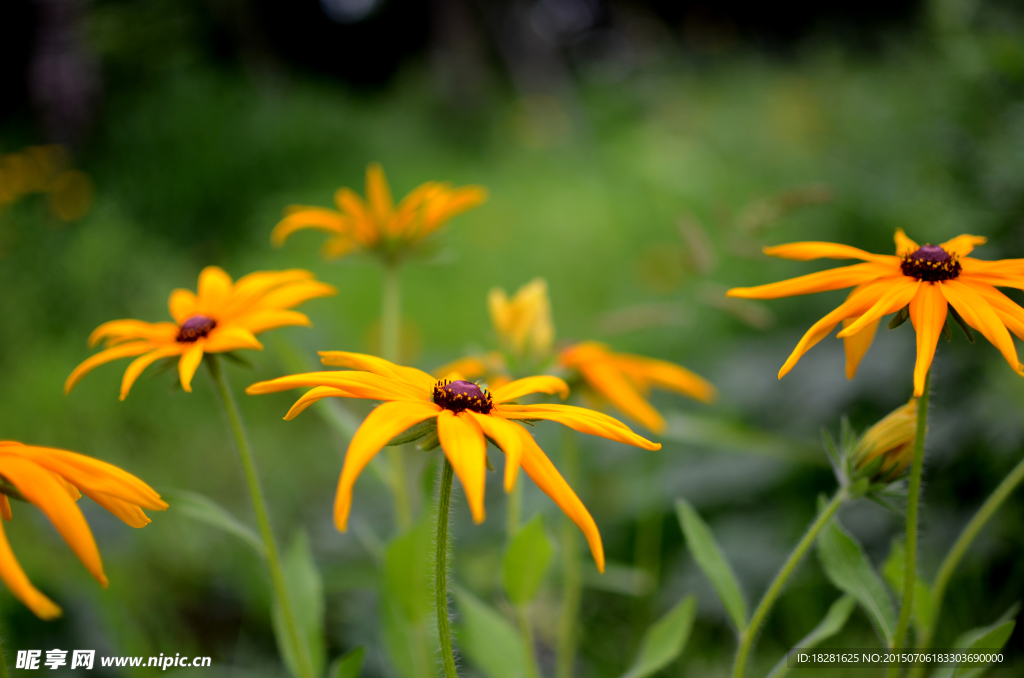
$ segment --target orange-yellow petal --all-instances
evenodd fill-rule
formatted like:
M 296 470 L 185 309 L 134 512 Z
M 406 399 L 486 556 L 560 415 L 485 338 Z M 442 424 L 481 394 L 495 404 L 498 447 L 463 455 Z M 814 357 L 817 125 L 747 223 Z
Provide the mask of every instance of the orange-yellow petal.
M 859 364 L 873 342 L 880 320 L 877 319 L 863 328 L 860 332 L 843 338 L 846 361 L 846 377 L 851 380 L 855 377 Z M 855 319 L 847 318 L 842 321 L 844 328 L 853 323 Z
M 495 408 L 492 415 L 515 420 L 531 420 L 538 419 L 555 421 L 580 432 L 598 436 L 650 450 L 661 450 L 661 445 L 650 441 L 633 432 L 623 424 L 612 418 L 581 407 L 557 404 L 538 404 L 536 405 L 502 405 Z
M 393 200 L 390 188 L 383 170 L 379 163 L 370 163 L 367 168 L 365 184 L 366 200 L 370 208 L 380 223 L 384 223 L 390 215 L 393 209 Z
M 61 609 L 52 601 L 33 586 L 17 561 L 12 551 L 1 522 L 0 525 L 0 577 L 14 596 L 29 608 L 38 617 L 44 620 L 50 620 L 60 617 L 62 613 Z
M 174 340 L 179 330 L 178 326 L 170 322 L 152 323 L 130 319 L 110 321 L 99 326 L 89 335 L 88 344 L 92 348 L 105 338 L 108 347 L 136 339 L 142 339 L 157 343 L 163 343 Z
M 437 416 L 437 431 L 441 446 L 460 481 L 463 486 L 474 522 L 479 524 L 485 519 L 484 498 L 486 479 L 486 445 L 482 430 L 470 413 L 463 412 L 457 415 L 448 410 L 441 410 Z
M 430 391 L 412 386 L 405 382 L 368 372 L 354 372 L 336 371 L 332 372 L 317 372 L 291 375 L 267 381 L 259 382 L 248 387 L 245 391 L 251 395 L 259 395 L 302 387 L 328 386 L 346 391 L 349 397 L 376 400 L 416 400 L 428 402 L 432 396 Z
M 215 328 L 205 340 L 203 351 L 210 353 L 226 352 L 243 349 L 256 350 L 262 350 L 263 346 L 254 335 L 250 328 L 234 325 L 221 328 Z M 273 313 L 282 313 L 280 310 Z
M 324 365 L 342 367 L 358 370 L 363 370 L 384 376 L 404 381 L 418 388 L 431 390 L 436 380 L 430 375 L 418 369 L 398 365 L 389 361 L 371 355 L 338 351 L 321 351 L 319 354 Z
M 896 254 L 900 257 L 911 254 L 921 247 L 914 241 L 907 236 L 902 228 L 896 228 L 895 235 Z
M 324 386 L 319 386 L 312 389 L 295 402 L 283 419 L 290 421 L 295 418 L 309 407 L 324 398 L 329 397 L 356 397 L 349 391 L 334 387 Z
M 7 521 L 11 521 L 13 518 L 12 512 L 8 497 L 4 494 L 0 494 L 0 517 Z
M 989 285 L 968 280 L 960 279 L 963 284 L 969 287 L 980 295 L 992 306 L 1008 329 L 1020 338 L 1024 339 L 1024 309 L 1003 293 Z
M 859 259 L 872 262 L 889 263 L 899 260 L 895 256 L 873 254 L 857 248 L 841 244 L 822 242 L 808 241 L 766 247 L 763 250 L 766 255 L 793 260 L 806 261 L 822 258 L 843 259 Z
M 389 402 L 376 407 L 366 418 L 349 444 L 339 482 L 335 503 L 334 515 L 336 527 L 342 531 L 346 530 L 351 506 L 352 490 L 355 481 L 365 466 L 392 438 L 424 420 L 437 416 L 440 409 L 436 404 L 424 402 Z
M 346 233 L 349 229 L 348 219 L 343 215 L 333 210 L 315 207 L 305 207 L 291 212 L 276 224 L 271 234 L 271 242 L 276 247 L 282 246 L 289 236 L 300 230 L 313 229 L 338 234 Z
M 256 302 L 253 310 L 272 309 L 284 309 L 293 307 L 312 299 L 330 296 L 337 294 L 337 288 L 332 285 L 318 281 L 311 280 L 288 284 L 269 291 Z
M 728 290 L 727 296 L 752 299 L 771 299 L 801 295 L 851 287 L 863 284 L 884 276 L 890 276 L 900 272 L 897 265 L 872 263 L 859 264 L 822 271 L 774 283 L 745 288 L 735 288 Z
M 208 266 L 202 270 L 199 276 L 197 300 L 195 312 L 208 315 L 216 315 L 228 299 L 232 289 L 232 279 L 224 270 L 216 266 Z
M 901 309 L 909 303 L 916 293 L 921 282 L 908 277 L 904 277 L 894 281 L 873 306 L 867 310 L 858 318 L 837 334 L 839 338 L 850 336 L 858 333 L 871 323 L 883 316 Z
M 523 396 L 534 393 L 559 394 L 564 400 L 569 394 L 569 388 L 565 381 L 557 377 L 546 375 L 541 375 L 517 380 L 495 389 L 490 392 L 495 403 L 511 401 Z
M 198 314 L 198 301 L 196 295 L 191 290 L 178 288 L 172 291 L 169 300 L 169 313 L 179 326 L 194 315 Z
M 987 241 L 986 237 L 963 234 L 940 244 L 943 249 L 950 254 L 954 254 L 960 257 L 964 257 L 970 254 L 976 246 L 984 245 Z
M 979 331 L 999 350 L 1015 372 L 1021 373 L 1022 368 L 1019 362 L 1013 340 L 1005 326 L 990 304 L 979 294 L 969 286 L 956 280 L 948 280 L 941 283 L 941 290 L 946 299 L 967 323 Z
M 191 381 L 202 360 L 204 352 L 204 341 L 201 340 L 196 342 L 182 353 L 178 366 L 179 377 L 182 387 L 185 392 L 191 392 Z
M 577 368 L 581 376 L 592 389 L 610 402 L 629 417 L 639 422 L 651 431 L 660 434 L 664 433 L 666 424 L 662 416 L 636 389 L 624 376 L 622 372 L 606 361 L 583 363 Z
M 717 396 L 717 391 L 711 383 L 682 366 L 667 361 L 629 354 L 612 354 L 612 363 L 620 369 L 640 387 L 657 386 L 708 403 L 713 402 Z
M 151 522 L 140 507 L 135 504 L 113 496 L 98 492 L 85 492 L 88 497 L 130 526 L 136 528 L 143 528 Z
M 183 347 L 179 344 L 173 344 L 175 345 L 160 347 L 135 359 L 128 367 L 123 375 L 119 398 L 121 401 L 125 400 L 129 393 L 131 387 L 144 370 L 150 365 L 158 360 L 176 355 L 182 353 Z
M 506 492 L 511 492 L 514 488 L 517 475 L 522 455 L 522 439 L 518 430 L 522 428 L 520 425 L 499 417 L 480 414 L 467 410 L 466 413 L 474 419 L 485 435 L 489 438 L 505 453 L 506 457 L 504 476 L 504 487 Z
M 147 352 L 154 348 L 152 343 L 145 341 L 140 341 L 118 345 L 91 356 L 76 367 L 67 379 L 64 385 L 64 393 L 68 395 L 82 378 L 98 366 L 123 358 L 137 356 Z
M 923 282 L 909 306 L 910 318 L 916 332 L 917 346 L 917 356 L 914 374 L 914 397 L 921 397 L 924 391 L 925 381 L 933 359 L 937 343 L 946 320 L 948 304 L 940 289 L 943 283 L 935 283 Z

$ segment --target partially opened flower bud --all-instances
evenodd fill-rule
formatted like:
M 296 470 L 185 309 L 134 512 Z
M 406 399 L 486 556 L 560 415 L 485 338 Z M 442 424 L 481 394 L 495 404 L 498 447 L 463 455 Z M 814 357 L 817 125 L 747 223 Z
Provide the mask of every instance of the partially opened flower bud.
M 890 413 L 865 432 L 852 451 L 850 459 L 857 478 L 868 477 L 874 483 L 889 483 L 897 479 L 906 469 L 912 460 L 916 433 L 918 413 L 918 400 L 912 397 L 908 403 Z

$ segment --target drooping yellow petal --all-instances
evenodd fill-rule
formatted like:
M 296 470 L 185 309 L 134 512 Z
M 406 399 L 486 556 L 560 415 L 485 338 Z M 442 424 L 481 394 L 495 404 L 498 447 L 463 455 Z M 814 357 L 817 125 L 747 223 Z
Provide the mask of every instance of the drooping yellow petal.
M 283 419 L 290 421 L 295 418 L 309 407 L 319 401 L 327 397 L 354 397 L 350 391 L 328 386 L 320 386 L 312 389 L 295 402 Z
M 14 596 L 29 608 L 39 619 L 50 620 L 60 617 L 62 613 L 61 609 L 52 601 L 33 586 L 17 561 L 12 551 L 1 522 L 0 525 L 0 577 Z
M 499 417 L 480 414 L 467 410 L 466 413 L 474 419 L 485 435 L 496 443 L 506 456 L 504 479 L 504 487 L 506 492 L 511 492 L 514 488 L 517 475 L 522 455 L 522 439 L 517 429 L 522 429 L 520 425 Z
M 474 523 L 480 524 L 485 518 L 484 498 L 486 479 L 486 444 L 481 428 L 472 417 L 472 413 L 464 412 L 457 415 L 448 410 L 441 410 L 437 416 L 437 431 L 441 446 L 460 481 L 463 486 Z
M 804 261 L 822 258 L 843 259 L 859 259 L 871 262 L 888 263 L 898 262 L 898 258 L 893 256 L 873 254 L 854 247 L 835 243 L 810 241 L 786 244 L 764 248 L 763 251 L 766 255 L 793 260 Z
M 246 327 L 234 326 L 228 326 L 223 328 L 215 328 L 206 339 L 203 348 L 204 352 L 213 353 L 225 352 L 243 349 L 256 350 L 263 350 L 263 345 L 256 338 L 252 330 Z M 275 311 L 272 313 L 296 313 L 288 311 Z
M 987 238 L 981 236 L 977 236 L 962 234 L 939 245 L 947 252 L 962 257 L 969 255 L 976 246 L 982 245 L 987 242 Z
M 346 531 L 351 506 L 352 488 L 356 479 L 374 455 L 392 439 L 412 426 L 437 415 L 441 408 L 432 403 L 422 402 L 389 402 L 376 407 L 366 418 L 349 444 L 339 482 L 334 509 L 335 525 L 341 531 Z
M 196 308 L 196 313 L 208 315 L 216 315 L 217 311 L 221 310 L 230 295 L 232 287 L 232 279 L 224 270 L 216 266 L 208 266 L 201 271 L 199 278 Z
M 907 236 L 902 228 L 897 228 L 895 232 L 895 238 L 896 252 L 897 256 L 902 257 L 911 254 L 919 249 L 920 246 L 914 241 Z
M 248 274 L 240 278 L 234 285 L 231 296 L 224 309 L 227 315 L 233 315 L 246 310 L 253 304 L 259 302 L 264 295 L 274 288 L 314 279 L 314 274 L 306 270 L 300 269 L 289 269 L 280 271 L 259 271 Z
M 1020 338 L 1024 339 L 1024 309 L 1007 296 L 992 286 L 970 280 L 959 279 L 961 283 L 969 287 L 985 299 L 999 315 L 1001 319 L 1008 328 Z
M 338 351 L 321 351 L 319 354 L 324 365 L 342 367 L 359 370 L 363 370 L 384 376 L 405 381 L 419 388 L 431 390 L 436 380 L 430 375 L 418 369 L 402 366 L 372 355 Z
M 857 333 L 843 338 L 846 361 L 846 376 L 850 381 L 855 377 L 859 364 L 873 342 L 880 320 L 874 320 Z M 842 321 L 844 328 L 853 323 L 855 319 L 847 318 Z
M 359 243 L 354 238 L 347 236 L 334 236 L 325 240 L 321 247 L 321 253 L 324 258 L 329 259 L 334 259 L 342 257 L 354 251 L 359 247 Z
M 319 281 L 311 280 L 288 284 L 269 291 L 253 304 L 254 310 L 273 309 L 284 309 L 299 305 L 311 299 L 332 296 L 337 293 L 337 287 Z
M 885 276 L 891 276 L 899 273 L 899 267 L 890 264 L 863 263 L 839 268 L 826 270 L 774 283 L 749 288 L 735 288 L 728 290 L 727 296 L 752 299 L 772 299 L 840 289 L 860 285 Z
M 378 227 L 379 223 L 361 197 L 349 188 L 342 188 L 335 192 L 335 201 L 340 210 L 348 215 L 351 219 L 350 224 L 354 236 L 366 247 L 379 241 L 382 235 Z
M 98 492 L 85 492 L 88 497 L 130 526 L 136 528 L 142 528 L 152 522 L 139 506 L 119 498 Z
M 639 385 L 660 387 L 708 403 L 713 402 L 717 396 L 717 391 L 711 383 L 689 370 L 671 362 L 630 354 L 612 354 L 612 363 L 624 371 L 627 376 Z
M 525 395 L 534 393 L 559 394 L 564 400 L 569 394 L 569 388 L 565 381 L 557 377 L 546 375 L 541 375 L 517 380 L 493 390 L 491 394 L 495 404 L 514 400 Z
M 538 419 L 555 421 L 578 431 L 650 450 L 661 450 L 661 445 L 650 441 L 633 432 L 623 424 L 606 415 L 594 416 L 599 414 L 587 409 L 573 406 L 557 404 L 536 405 L 503 405 L 496 407 L 492 415 L 517 420 L 529 420 Z
M 854 335 L 860 332 L 869 324 L 888 314 L 896 311 L 907 305 L 917 292 L 921 282 L 908 277 L 904 277 L 894 281 L 873 306 L 867 310 L 856 320 L 836 335 L 840 338 Z
M 330 386 L 348 392 L 350 397 L 374 400 L 411 400 L 430 401 L 431 391 L 418 388 L 400 380 L 366 372 L 336 372 L 317 372 L 291 375 L 267 381 L 259 382 L 248 387 L 245 391 L 251 395 L 259 395 L 302 387 Z
M 5 454 L 0 457 L 0 472 L 15 485 L 25 499 L 39 507 L 48 517 L 68 544 L 97 580 L 105 587 L 108 581 L 103 572 L 100 556 L 91 532 L 80 510 L 64 489 L 46 470 L 26 459 Z
M 204 341 L 201 340 L 196 342 L 182 353 L 178 366 L 179 377 L 182 388 L 186 392 L 191 392 L 191 381 L 202 360 L 204 352 Z
M 147 352 L 155 347 L 149 342 L 141 341 L 118 345 L 91 356 L 76 367 L 67 379 L 64 385 L 64 393 L 68 395 L 81 379 L 94 369 L 99 366 L 118 359 L 137 356 Z
M 128 367 L 123 375 L 119 398 L 122 401 L 126 399 L 132 386 L 144 370 L 150 365 L 160 359 L 174 356 L 182 353 L 183 347 L 177 344 L 158 348 L 135 359 Z
M 606 361 L 583 363 L 577 368 L 585 381 L 593 390 L 609 401 L 625 414 L 656 433 L 663 434 L 666 428 L 666 424 L 661 414 L 624 378 L 624 374 Z
M 583 532 L 590 548 L 598 570 L 604 573 L 605 561 L 602 542 L 596 523 L 576 494 L 527 431 L 520 427 L 520 436 L 523 448 L 521 461 L 523 469 L 540 489 L 546 493 Z
M 307 229 L 313 229 L 336 234 L 341 234 L 349 232 L 349 222 L 347 217 L 333 210 L 315 207 L 306 207 L 287 214 L 273 229 L 271 235 L 271 243 L 276 247 L 282 246 L 289 236 L 297 231 Z
M 946 320 L 948 304 L 940 289 L 942 283 L 923 282 L 910 304 L 910 318 L 916 332 L 917 346 L 917 356 L 914 374 L 914 396 L 919 398 L 923 395 L 926 377 L 934 356 L 938 340 Z
M 969 325 L 979 331 L 998 349 L 1014 371 L 1018 373 L 1022 372 L 1012 337 L 990 304 L 972 288 L 956 280 L 948 280 L 941 283 L 941 290 L 946 299 Z

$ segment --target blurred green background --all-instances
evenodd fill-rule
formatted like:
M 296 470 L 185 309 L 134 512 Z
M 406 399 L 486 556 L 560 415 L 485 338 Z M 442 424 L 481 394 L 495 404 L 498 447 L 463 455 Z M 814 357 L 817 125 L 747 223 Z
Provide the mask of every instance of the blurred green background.
M 538 275 L 548 280 L 560 340 L 601 339 L 620 349 L 675 361 L 712 380 L 722 397 L 710 407 L 659 394 L 654 401 L 673 423 L 661 452 L 650 453 L 595 439 L 584 440 L 580 494 L 600 526 L 610 561 L 646 570 L 650 587 L 599 579 L 587 558 L 579 676 L 617 677 L 633 659 L 642 629 L 689 592 L 699 596 L 698 624 L 683 656 L 665 671 L 671 675 L 726 676 L 735 646 L 723 609 L 686 549 L 671 506 L 677 496 L 691 500 L 711 525 L 754 603 L 834 483 L 819 441 L 822 426 L 836 432 L 842 414 L 863 429 L 910 397 L 915 337 L 908 326 L 880 334 L 853 382 L 844 379 L 841 341 L 825 339 L 781 382 L 775 375 L 804 330 L 841 301 L 842 291 L 765 303 L 734 303 L 723 296 L 730 286 L 761 284 L 834 265 L 768 260 L 760 247 L 795 240 L 830 240 L 888 253 L 897 226 L 921 242 L 938 242 L 964 232 L 988 236 L 979 258 L 1019 258 L 1024 248 L 1024 14 L 1015 2 L 957 0 L 818 8 L 567 1 L 485 3 L 325 0 L 321 3 L 52 1 L 7 6 L 0 153 L 56 141 L 71 149 L 71 165 L 90 177 L 95 198 L 83 218 L 57 219 L 44 195 L 27 195 L 0 208 L 0 438 L 76 450 L 122 466 L 162 491 L 185 489 L 209 495 L 248 523 L 251 515 L 235 455 L 205 373 L 185 395 L 167 373 L 141 378 L 125 403 L 116 398 L 124 363 L 100 368 L 65 398 L 62 381 L 90 353 L 84 341 L 94 327 L 115 317 L 165 321 L 169 290 L 194 286 L 200 268 L 216 263 L 236 277 L 257 269 L 307 268 L 339 288 L 339 295 L 303 306 L 316 327 L 269 333 L 253 370 L 229 366 L 235 388 L 293 370 L 289 354 L 313 362 L 316 349 L 375 351 L 382 273 L 368 257 L 323 262 L 317 235 L 299 234 L 275 251 L 268 235 L 288 203 L 328 205 L 337 186 L 361 187 L 367 162 L 381 161 L 397 196 L 431 179 L 485 185 L 492 199 L 451 224 L 429 253 L 403 270 L 405 359 L 426 370 L 494 343 L 485 305 L 491 286 L 513 290 Z M 170 510 L 137 532 L 83 500 L 112 584 L 102 591 L 37 509 L 17 503 L 8 538 L 30 578 L 66 610 L 61 621 L 43 623 L 0 588 L 0 629 L 6 649 L 95 648 L 102 654 L 186 653 L 214 657 L 204 675 L 283 675 L 270 629 L 264 570 L 242 543 Z M 304 527 L 326 582 L 329 654 L 367 646 L 366 676 L 399 676 L 380 639 L 379 573 L 365 539 L 333 530 L 330 508 L 347 441 L 312 411 L 290 423 L 280 420 L 296 393 L 241 399 L 280 539 Z M 967 518 L 1022 455 L 1024 387 L 992 346 L 956 338 L 937 352 L 925 476 L 921 568 L 929 578 Z M 993 620 L 1024 595 L 1024 500 L 1017 494 L 983 533 L 952 583 L 936 645 Z M 454 581 L 486 600 L 496 600 L 505 501 L 498 462 L 488 481 L 488 521 L 473 527 L 456 490 Z M 800 569 L 763 631 L 750 673 L 761 676 L 820 619 L 837 594 L 812 556 Z M 902 518 L 863 500 L 844 509 L 840 518 L 881 564 Z M 353 516 L 367 533 L 389 536 L 393 519 L 384 485 L 368 470 L 357 484 Z M 540 665 L 551 673 L 557 575 L 536 611 Z M 835 643 L 859 648 L 878 644 L 859 610 Z M 554 536 L 560 514 L 529 482 L 523 516 L 542 511 Z M 538 437 L 557 465 L 560 433 L 540 426 Z M 1006 649 L 1019 665 L 991 675 L 1017 676 L 1024 644 L 1018 631 Z

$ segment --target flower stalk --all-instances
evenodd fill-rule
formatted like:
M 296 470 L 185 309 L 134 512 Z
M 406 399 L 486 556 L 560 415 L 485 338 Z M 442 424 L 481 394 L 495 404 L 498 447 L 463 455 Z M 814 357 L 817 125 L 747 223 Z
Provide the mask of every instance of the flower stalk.
M 903 589 L 901 599 L 901 606 L 893 641 L 892 649 L 897 650 L 902 648 L 912 612 L 916 577 L 916 558 L 918 530 L 918 512 L 925 440 L 927 429 L 927 417 L 929 404 L 930 370 L 925 375 L 923 391 L 919 397 L 917 427 L 908 492 L 906 526 L 906 535 Z M 899 671 L 898 665 L 894 663 L 889 665 L 888 674 L 889 678 L 897 678 Z
M 846 488 L 840 488 L 812 524 L 790 555 L 762 598 L 752 616 L 750 622 L 740 635 L 740 641 L 733 669 L 733 678 L 740 678 L 744 676 L 747 661 L 754 642 L 767 616 L 786 583 L 821 531 L 849 496 Z
M 256 469 L 255 462 L 241 416 L 227 380 L 215 354 L 206 354 L 206 361 L 222 405 L 226 413 L 231 431 L 242 462 L 245 477 L 261 537 L 264 543 L 268 568 L 274 593 L 281 607 L 283 621 L 288 639 L 293 646 L 302 678 L 313 678 L 312 662 L 301 639 L 291 598 L 287 589 L 279 552 L 273 532 L 265 499 Z
M 439 490 L 436 521 L 436 547 L 434 583 L 438 632 L 445 678 L 457 678 L 457 674 L 451 637 L 448 607 L 447 582 L 448 577 L 449 521 L 452 487 L 454 471 L 448 460 L 444 456 L 442 475 Z

